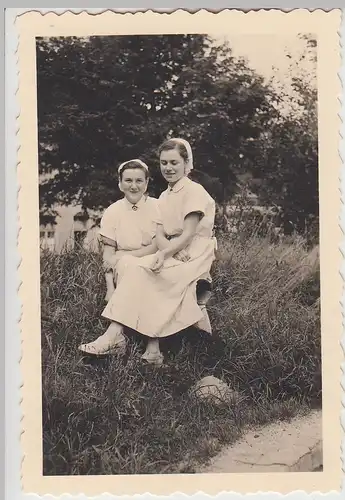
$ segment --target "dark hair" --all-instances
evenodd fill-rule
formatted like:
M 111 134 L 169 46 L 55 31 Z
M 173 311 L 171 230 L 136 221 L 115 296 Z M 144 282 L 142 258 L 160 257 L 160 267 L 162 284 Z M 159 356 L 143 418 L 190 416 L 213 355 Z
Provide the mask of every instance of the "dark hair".
M 145 176 L 146 181 L 149 177 L 149 173 L 148 170 L 145 169 L 141 163 L 136 160 L 131 160 L 126 163 L 123 166 L 120 171 L 119 173 L 118 171 L 119 180 L 122 180 L 123 174 L 126 170 L 131 169 L 138 169 L 143 171 L 145 175 Z
M 184 144 L 183 144 L 177 140 L 173 139 L 168 139 L 162 143 L 158 150 L 158 154 L 160 157 L 161 152 L 164 151 L 173 150 L 177 149 L 180 155 L 184 160 L 187 163 L 189 159 L 187 150 Z

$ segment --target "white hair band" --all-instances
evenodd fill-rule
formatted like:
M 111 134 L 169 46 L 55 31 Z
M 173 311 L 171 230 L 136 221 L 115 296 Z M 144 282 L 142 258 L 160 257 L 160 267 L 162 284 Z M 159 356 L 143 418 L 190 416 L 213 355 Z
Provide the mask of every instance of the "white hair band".
M 118 168 L 118 174 L 120 174 L 123 169 L 128 163 L 135 162 L 137 163 L 148 172 L 149 172 L 148 166 L 141 160 L 139 159 L 133 159 L 122 163 Z M 134 166 L 133 168 L 135 168 Z

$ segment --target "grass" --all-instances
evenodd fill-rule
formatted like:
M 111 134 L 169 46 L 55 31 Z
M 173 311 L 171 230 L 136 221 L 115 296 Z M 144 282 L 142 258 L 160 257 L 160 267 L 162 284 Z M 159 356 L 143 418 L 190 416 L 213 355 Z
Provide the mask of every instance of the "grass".
M 321 371 L 318 249 L 308 250 L 303 239 L 295 238 L 288 243 L 272 243 L 254 236 L 243 243 L 240 238 L 220 238 L 218 259 L 213 270 L 214 290 L 209 309 L 215 335 L 213 342 L 191 329 L 164 341 L 162 346 L 167 358 L 167 369 L 155 369 L 142 365 L 139 358 L 144 345 L 134 332 L 129 332 L 129 348 L 125 357 L 84 362 L 78 353 L 77 346 L 103 332 L 108 323 L 99 317 L 104 305 L 105 284 L 99 255 L 82 250 L 65 252 L 59 255 L 42 252 L 41 265 L 42 351 L 44 475 L 95 474 L 138 474 L 194 472 L 198 466 L 217 453 L 221 446 L 234 442 L 246 428 L 263 424 L 279 419 L 288 419 L 311 408 L 321 406 Z M 197 400 L 188 390 L 201 376 L 214 375 L 226 381 L 243 395 L 239 402 L 217 406 Z

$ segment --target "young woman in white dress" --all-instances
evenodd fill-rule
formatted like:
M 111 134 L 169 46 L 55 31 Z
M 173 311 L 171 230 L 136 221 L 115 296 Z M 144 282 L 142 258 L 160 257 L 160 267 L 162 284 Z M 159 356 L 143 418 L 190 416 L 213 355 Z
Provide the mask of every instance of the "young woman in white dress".
M 117 264 L 124 255 L 132 255 L 138 257 L 156 253 L 157 249 L 155 238 L 158 223 L 160 223 L 160 218 L 157 199 L 147 196 L 146 192 L 148 184 L 149 172 L 147 165 L 139 159 L 134 159 L 121 164 L 118 169 L 119 187 L 124 194 L 124 198 L 109 206 L 105 211 L 101 221 L 99 234 L 103 245 L 103 263 L 105 271 L 107 290 L 106 301 L 108 301 L 115 289 L 114 284 L 117 280 Z M 105 333 L 93 342 L 79 346 L 80 351 L 90 354 L 106 354 L 125 347 L 125 338 L 120 329 L 111 324 Z
M 215 213 L 215 202 L 202 186 L 190 180 L 188 176 L 193 167 L 192 151 L 188 142 L 181 139 L 172 139 L 164 142 L 160 148 L 160 165 L 162 174 L 168 183 L 168 187 L 159 197 L 159 209 L 161 220 L 157 221 L 157 232 L 155 240 L 158 249 L 155 254 L 142 257 L 134 255 L 123 255 L 116 265 L 117 281 L 116 288 L 102 314 L 106 318 L 112 322 L 109 328 L 114 338 L 122 333 L 123 325 L 148 337 L 147 349 L 142 357 L 148 362 L 159 365 L 163 363 L 163 357 L 159 345 L 160 338 L 172 335 L 190 326 L 204 322 L 205 326 L 204 330 L 211 332 L 206 311 L 197 303 L 196 290 L 197 282 L 202 279 L 209 280 L 210 269 L 215 257 L 216 242 L 213 233 Z

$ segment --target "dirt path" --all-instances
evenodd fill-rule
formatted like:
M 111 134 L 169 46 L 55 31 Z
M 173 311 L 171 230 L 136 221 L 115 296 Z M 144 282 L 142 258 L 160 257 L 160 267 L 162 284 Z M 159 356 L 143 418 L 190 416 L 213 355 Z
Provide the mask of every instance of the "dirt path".
M 201 468 L 198 472 L 205 473 L 273 472 L 278 471 L 305 472 L 322 470 L 322 426 L 321 411 L 315 411 L 306 416 L 297 418 L 287 422 L 278 422 L 247 433 L 240 440 L 230 447 L 226 447 L 205 467 Z

